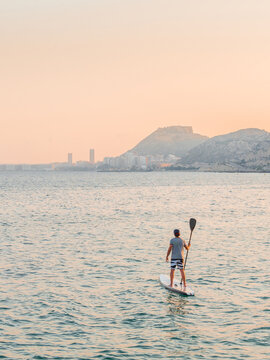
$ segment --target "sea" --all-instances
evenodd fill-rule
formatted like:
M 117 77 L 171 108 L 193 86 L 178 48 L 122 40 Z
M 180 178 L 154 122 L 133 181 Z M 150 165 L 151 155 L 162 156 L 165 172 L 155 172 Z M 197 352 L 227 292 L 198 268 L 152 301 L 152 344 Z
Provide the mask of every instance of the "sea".
M 270 359 L 270 230 L 270 174 L 246 173 L 154 172 L 46 172 L 0 171 L 0 359 L 99 359 L 103 360 L 132 359 L 257 359 Z M 168 247 L 175 228 L 179 228 L 184 239 L 188 241 L 190 233 L 189 218 L 195 218 L 198 222 L 193 232 L 186 268 L 187 283 L 195 291 L 195 297 L 185 297 L 168 291 L 159 284 L 159 274 L 169 274 L 170 266 L 165 260 Z

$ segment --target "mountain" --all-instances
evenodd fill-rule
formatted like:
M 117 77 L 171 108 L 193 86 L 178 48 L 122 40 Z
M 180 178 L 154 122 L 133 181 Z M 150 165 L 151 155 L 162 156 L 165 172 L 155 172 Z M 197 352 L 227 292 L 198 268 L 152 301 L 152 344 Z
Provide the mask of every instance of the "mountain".
M 208 137 L 193 133 L 192 126 L 171 126 L 169 127 L 159 128 L 147 137 L 141 141 L 133 148 L 128 151 L 142 156 L 151 155 L 167 155 L 171 154 L 179 157 L 181 156 L 191 149 L 207 140 Z
M 201 170 L 224 171 L 270 171 L 270 133 L 259 129 L 252 128 L 248 129 L 245 129 L 224 135 L 213 137 L 192 149 L 181 159 L 177 165 L 187 167 L 197 168 Z

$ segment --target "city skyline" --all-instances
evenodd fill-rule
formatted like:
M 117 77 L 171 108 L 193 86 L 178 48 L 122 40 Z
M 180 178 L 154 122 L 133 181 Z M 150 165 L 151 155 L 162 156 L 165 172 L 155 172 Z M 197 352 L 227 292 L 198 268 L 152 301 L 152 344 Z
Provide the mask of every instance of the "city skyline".
M 269 95 L 270 73 L 268 64 L 270 59 L 269 28 L 270 3 L 265 0 L 260 1 L 250 0 L 235 2 L 226 0 L 192 0 L 187 3 L 181 0 L 169 2 L 155 0 L 127 2 L 121 0 L 116 4 L 109 0 L 87 2 L 83 0 L 68 0 L 64 2 L 24 0 L 0 3 L 0 42 L 2 51 L 0 72 L 1 78 L 0 94 L 1 104 L 0 163 L 45 163 L 63 160 L 70 149 L 77 158 L 85 160 L 90 145 L 96 149 L 98 161 L 107 156 L 117 156 L 129 149 L 157 128 L 172 125 L 193 126 L 194 132 L 211 137 L 245 128 L 258 128 L 270 131 L 269 117 L 270 113 Z
M 80 157 L 78 157 L 76 153 L 72 152 L 66 152 L 61 159 L 44 162 L 29 162 L 25 161 L 17 162 L 0 162 L 0 165 L 10 164 L 11 165 L 25 165 L 30 164 L 28 165 L 45 164 L 54 164 L 58 163 L 67 164 L 70 166 L 73 164 L 86 162 L 93 165 L 99 163 L 106 162 L 106 159 L 111 158 L 117 158 L 122 157 L 125 153 L 132 152 L 132 147 L 129 148 L 122 151 L 122 153 L 116 155 L 108 154 L 100 158 L 96 161 L 96 150 L 93 148 L 89 148 L 87 152 Z M 140 139 L 137 144 L 133 144 L 138 146 L 138 143 L 154 133 L 153 131 L 152 133 L 147 135 L 144 139 Z M 191 131 L 193 131 L 193 126 L 183 126 L 183 128 L 191 128 Z M 219 134 L 212 137 L 222 135 L 226 135 L 224 134 Z M 236 129 L 236 131 L 242 130 L 244 129 Z M 168 126 L 163 127 L 168 129 Z M 265 129 L 259 129 L 262 130 L 268 131 Z M 176 125 L 173 125 L 172 128 Z M 148 156 L 150 155 L 146 155 L 146 157 Z M 232 133 L 234 132 L 229 132 Z

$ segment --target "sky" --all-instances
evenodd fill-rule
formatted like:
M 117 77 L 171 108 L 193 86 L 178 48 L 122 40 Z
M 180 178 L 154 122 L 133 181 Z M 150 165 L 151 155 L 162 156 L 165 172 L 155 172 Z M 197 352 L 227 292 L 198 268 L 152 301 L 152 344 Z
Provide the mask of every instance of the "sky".
M 175 125 L 192 126 L 194 132 L 212 137 L 245 128 L 254 127 L 270 131 L 270 0 L 262 0 L 77 0 L 0 0 L 0 126 L 0 163 L 46 163 L 67 160 L 67 153 L 72 152 L 74 161 L 89 160 L 89 148 L 95 148 L 97 161 L 106 156 L 116 156 L 132 148 L 141 140 L 159 127 Z

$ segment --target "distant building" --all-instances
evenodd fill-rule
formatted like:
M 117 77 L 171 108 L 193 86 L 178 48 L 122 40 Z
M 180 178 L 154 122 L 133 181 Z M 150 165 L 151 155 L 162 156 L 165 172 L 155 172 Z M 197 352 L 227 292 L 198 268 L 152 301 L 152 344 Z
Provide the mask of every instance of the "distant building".
M 71 166 L 72 166 L 72 153 L 68 153 L 68 165 Z
M 94 149 L 90 149 L 89 157 L 89 161 L 91 164 L 95 164 L 95 150 Z
M 12 171 L 16 170 L 16 165 L 14 164 L 7 164 L 6 166 L 6 170 L 8 170 Z
M 29 164 L 23 164 L 22 166 L 22 170 L 27 171 L 31 170 L 31 165 Z
M 110 159 L 112 158 L 108 157 L 104 157 L 103 163 L 106 165 L 110 165 Z

